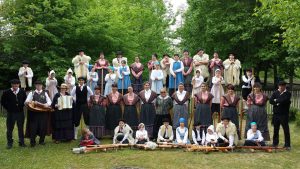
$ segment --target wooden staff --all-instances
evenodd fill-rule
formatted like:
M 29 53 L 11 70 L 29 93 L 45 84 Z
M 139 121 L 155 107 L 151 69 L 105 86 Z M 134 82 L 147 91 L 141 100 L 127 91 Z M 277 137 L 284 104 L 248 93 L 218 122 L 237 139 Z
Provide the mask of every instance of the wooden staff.
M 103 77 L 104 79 L 103 74 L 103 67 L 101 70 L 101 93 L 103 96 Z
M 222 91 L 221 93 L 222 86 L 222 82 L 220 81 L 219 89 L 220 101 L 220 108 L 218 114 L 218 122 L 222 121 L 221 120 L 221 109 L 222 111 L 221 105 Z
M 124 92 L 123 93 L 124 87 L 124 75 L 122 70 L 121 74 L 122 72 L 122 82 L 121 86 L 122 90 L 122 96 Z

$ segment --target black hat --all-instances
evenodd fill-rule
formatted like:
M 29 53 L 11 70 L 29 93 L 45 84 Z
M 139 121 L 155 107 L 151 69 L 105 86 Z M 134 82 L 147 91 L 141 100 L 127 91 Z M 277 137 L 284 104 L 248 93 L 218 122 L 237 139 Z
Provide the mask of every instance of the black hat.
M 83 49 L 79 49 L 78 52 L 84 52 L 84 50 Z
M 9 83 L 14 84 L 20 84 L 20 80 L 16 79 L 13 79 L 9 81 L 11 82 Z
M 123 55 L 122 51 L 118 51 L 117 50 L 116 55 Z
M 287 83 L 284 81 L 279 81 L 278 84 L 278 86 L 285 86 Z
M 78 77 L 78 81 L 81 80 L 85 80 L 83 81 L 87 80 L 83 77 Z
M 116 140 L 120 142 L 121 141 L 123 140 L 124 136 L 123 134 L 119 134 L 116 138 Z
M 194 126 L 201 126 L 201 123 L 199 122 L 195 123 L 194 122 Z
M 252 69 L 250 68 L 245 69 L 246 72 L 252 72 Z
M 230 118 L 225 116 L 221 118 L 222 122 L 224 120 L 226 120 L 230 121 Z
M 164 118 L 162 121 L 164 124 L 164 122 L 168 122 L 169 124 L 170 120 L 168 118 Z
M 228 55 L 231 55 L 236 56 L 236 53 L 234 52 L 229 52 Z
M 29 61 L 28 60 L 24 60 L 23 59 L 22 64 L 29 64 Z
M 40 80 L 36 80 L 34 84 L 37 85 L 42 85 L 43 84 Z
M 124 119 L 120 119 L 119 118 L 118 123 L 120 122 L 124 122 L 125 124 L 125 120 Z

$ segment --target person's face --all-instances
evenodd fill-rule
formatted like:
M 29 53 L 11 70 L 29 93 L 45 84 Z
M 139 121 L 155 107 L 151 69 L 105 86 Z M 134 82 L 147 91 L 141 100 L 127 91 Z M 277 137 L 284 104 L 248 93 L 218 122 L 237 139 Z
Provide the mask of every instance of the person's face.
M 112 69 L 108 69 L 109 73 L 113 72 L 112 71 Z
M 53 73 L 49 76 L 52 78 L 56 77 L 55 76 L 55 74 Z
M 200 76 L 200 72 L 198 72 L 195 74 L 199 77 Z
M 200 125 L 194 127 L 198 130 L 200 130 Z
M 257 131 L 257 125 L 251 125 L 251 129 L 254 131 Z
M 203 55 L 204 53 L 203 49 L 202 51 L 201 49 L 198 53 L 198 55 Z
M 166 59 L 170 58 L 166 55 L 163 57 Z
M 62 88 L 60 89 L 61 93 L 64 93 L 68 90 L 66 88 Z
M 122 55 L 117 55 L 118 58 L 122 58 Z
M 23 64 L 23 67 L 26 67 L 24 68 L 28 67 L 28 64 Z
M 112 91 L 115 92 L 117 91 L 117 87 L 112 87 Z
M 35 86 L 37 90 L 40 90 L 38 91 L 42 90 L 43 85 L 41 84 L 36 84 Z
M 179 56 L 175 55 L 177 56 L 174 56 L 174 58 L 177 62 L 179 60 Z
M 140 62 L 139 57 L 135 57 L 135 62 L 139 63 Z
M 133 92 L 133 88 L 132 87 L 128 87 L 128 92 L 131 93 Z
M 225 119 L 224 121 L 223 119 L 223 124 L 227 126 L 229 124 L 229 120 Z
M 124 68 L 126 64 L 123 62 L 122 65 Z
M 70 72 L 67 74 L 70 76 L 72 76 L 72 73 Z
M 104 59 L 104 54 L 100 54 L 99 58 L 100 56 L 100 59 Z
M 285 90 L 286 89 L 286 85 L 279 85 L 278 88 L 281 92 Z
M 211 134 L 213 134 L 212 130 L 208 129 L 208 133 Z
M 185 56 L 189 56 L 189 53 L 187 51 L 182 54 Z
M 201 85 L 201 89 L 202 91 L 206 91 L 207 89 L 206 85 Z
M 234 59 L 234 55 L 230 54 L 229 57 L 230 60 L 233 60 Z
M 234 94 L 234 90 L 230 89 L 228 89 L 228 93 L 230 94 Z
M 184 127 L 186 125 L 184 123 L 180 123 L 180 127 Z
M 163 124 L 167 127 L 169 124 L 169 122 L 164 122 Z
M 81 79 L 78 81 L 80 85 L 83 85 L 84 84 L 84 80 Z
M 179 85 L 178 87 L 179 91 L 183 91 L 184 90 L 184 86 L 183 85 Z
M 247 71 L 246 74 L 248 76 L 252 76 L 252 72 L 251 71 Z
M 138 129 L 140 130 L 144 130 L 144 128 L 146 127 L 142 126 Z
M 156 60 L 156 56 L 152 55 L 152 60 L 155 61 Z
M 258 93 L 262 90 L 258 87 L 254 87 L 254 92 L 256 93 Z
M 15 90 L 15 91 L 19 88 L 20 84 L 11 84 L 13 90 Z
M 122 121 L 119 122 L 119 127 L 122 127 L 126 124 Z
M 99 95 L 100 93 L 100 89 L 95 89 L 95 94 Z
M 166 92 L 167 91 L 163 90 L 160 92 L 162 97 L 165 97 L 166 96 Z
M 147 82 L 144 86 L 144 89 L 147 90 L 151 87 L 150 86 Z
M 215 74 L 216 76 L 220 76 L 221 74 L 221 72 L 220 71 L 216 71 Z
M 78 55 L 83 56 L 84 54 L 84 52 L 82 51 L 78 53 L 80 54 Z
M 155 65 L 155 67 L 157 70 L 160 69 L 160 65 Z
M 218 58 L 218 53 L 214 53 L 213 56 L 214 58 Z

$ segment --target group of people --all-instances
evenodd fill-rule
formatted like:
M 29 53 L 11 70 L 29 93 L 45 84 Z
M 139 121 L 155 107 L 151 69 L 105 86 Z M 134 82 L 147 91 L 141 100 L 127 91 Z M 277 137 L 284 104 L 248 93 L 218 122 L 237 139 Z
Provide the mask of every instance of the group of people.
M 166 53 L 160 62 L 155 53 L 147 64 L 149 71 L 148 81 L 143 82 L 143 73 L 144 67 L 139 58 L 135 57 L 135 62 L 129 66 L 126 58 L 119 50 L 111 65 L 102 52 L 94 65 L 90 65 L 91 58 L 85 55 L 82 49 L 73 59 L 75 78 L 72 69 L 68 69 L 64 79 L 58 90 L 58 83 L 53 69 L 48 73 L 45 90 L 42 82 L 38 80 L 34 83 L 36 88 L 26 93 L 32 85 L 33 72 L 28 61 L 24 61 L 18 73 L 20 81 L 15 79 L 11 81 L 11 88 L 3 93 L 1 103 L 8 112 L 7 121 L 7 147 L 11 148 L 13 144 L 12 133 L 15 122 L 17 122 L 20 146 L 25 146 L 23 126 L 25 117 L 23 107 L 32 104 L 38 107 L 47 108 L 51 106 L 53 113 L 42 113 L 28 108 L 26 134 L 30 139 L 30 143 L 33 148 L 36 144 L 36 137 L 40 135 L 39 144 L 44 145 L 46 135 L 52 131 L 52 138 L 56 143 L 77 139 L 82 116 L 87 128 L 82 131 L 82 139 L 84 143 L 99 143 L 99 139 L 106 135 L 113 135 L 113 143 L 143 143 L 154 139 L 160 142 L 191 143 L 205 145 L 221 145 L 234 146 L 241 137 L 241 133 L 239 125 L 239 105 L 240 97 L 235 94 L 235 87 L 240 84 L 240 76 L 241 62 L 230 52 L 229 58 L 222 62 L 216 51 L 213 55 L 213 59 L 209 60 L 209 56 L 205 54 L 203 49 L 199 49 L 193 58 L 189 56 L 189 52 L 184 50 L 181 60 L 179 53 L 171 57 Z M 242 97 L 247 113 L 245 132 L 246 144 L 264 145 L 263 140 L 270 141 L 266 108 L 268 98 L 263 92 L 259 83 L 257 83 L 251 69 L 246 69 L 246 73 L 242 77 Z M 278 136 L 279 126 L 283 125 L 285 136 L 285 147 L 290 148 L 290 142 L 288 118 L 291 93 L 287 91 L 285 82 L 280 82 L 278 90 L 274 92 L 269 101 L 274 106 L 273 121 L 274 127 L 273 146 L 278 146 Z M 222 121 L 213 127 L 213 116 L 215 112 L 220 113 Z M 191 122 L 195 126 L 192 132 L 192 140 L 188 139 L 189 133 L 188 126 Z M 224 84 L 227 90 L 222 89 Z M 191 99 L 194 104 L 190 106 Z M 69 106 L 65 106 L 68 102 Z

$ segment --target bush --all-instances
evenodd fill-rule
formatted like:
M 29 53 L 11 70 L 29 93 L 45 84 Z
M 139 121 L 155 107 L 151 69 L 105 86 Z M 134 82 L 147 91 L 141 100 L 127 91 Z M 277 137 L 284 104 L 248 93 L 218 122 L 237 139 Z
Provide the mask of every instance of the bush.
M 299 109 L 294 107 L 291 107 L 289 113 L 289 121 L 295 121 L 297 117 L 296 117 L 299 111 Z

